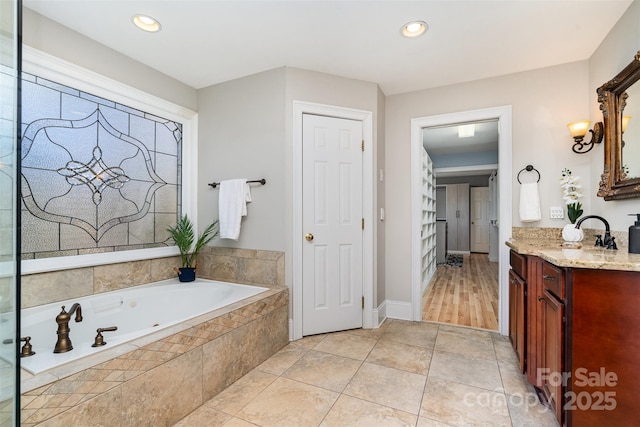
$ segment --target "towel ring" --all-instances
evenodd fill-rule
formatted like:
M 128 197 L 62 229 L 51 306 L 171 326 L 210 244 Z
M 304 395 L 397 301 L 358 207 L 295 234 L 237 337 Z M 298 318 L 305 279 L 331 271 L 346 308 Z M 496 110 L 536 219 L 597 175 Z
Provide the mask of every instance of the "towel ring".
M 536 182 L 539 182 L 541 177 L 540 172 L 531 165 L 527 165 L 526 167 L 519 171 L 518 175 L 517 176 L 517 180 L 519 184 L 523 184 L 522 183 L 519 178 L 521 173 L 525 171 L 529 172 L 534 171 L 538 174 L 538 178 Z

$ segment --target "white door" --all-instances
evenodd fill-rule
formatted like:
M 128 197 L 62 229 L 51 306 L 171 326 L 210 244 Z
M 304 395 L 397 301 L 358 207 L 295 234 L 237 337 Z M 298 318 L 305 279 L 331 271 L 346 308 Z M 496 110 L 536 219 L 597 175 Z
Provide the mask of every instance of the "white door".
M 490 198 L 489 187 L 471 187 L 471 252 L 489 253 L 489 229 L 490 225 L 489 218 L 489 212 Z
M 303 320 L 303 335 L 308 335 L 362 327 L 363 264 L 362 149 L 362 122 L 351 120 L 303 114 L 303 207 L 302 212 L 303 236 L 302 266 Z

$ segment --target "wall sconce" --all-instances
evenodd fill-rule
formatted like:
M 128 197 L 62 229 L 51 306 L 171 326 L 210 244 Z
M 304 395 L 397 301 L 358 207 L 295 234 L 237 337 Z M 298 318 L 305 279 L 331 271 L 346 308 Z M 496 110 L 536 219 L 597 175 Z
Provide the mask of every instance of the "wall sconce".
M 631 116 L 623 116 L 622 118 L 621 131 L 623 135 L 625 131 L 631 118 Z M 626 146 L 625 145 L 625 143 L 623 139 L 622 140 L 622 147 Z
M 575 153 L 582 154 L 589 152 L 593 148 L 594 144 L 598 144 L 601 143 L 603 136 L 603 123 L 599 122 L 595 123 L 593 130 L 589 130 L 590 121 L 586 120 L 587 121 L 582 121 L 570 123 L 567 126 L 575 142 L 572 149 Z M 588 131 L 592 133 L 591 139 L 587 144 L 582 142 Z

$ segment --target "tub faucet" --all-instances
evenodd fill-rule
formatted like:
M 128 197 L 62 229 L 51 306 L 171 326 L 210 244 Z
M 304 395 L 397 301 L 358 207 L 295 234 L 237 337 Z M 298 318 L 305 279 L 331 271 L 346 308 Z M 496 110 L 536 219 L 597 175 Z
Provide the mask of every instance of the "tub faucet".
M 610 227 L 608 221 L 601 217 L 596 215 L 588 215 L 581 218 L 576 224 L 575 228 L 579 229 L 581 224 L 586 220 L 591 218 L 598 219 L 604 223 L 605 229 L 604 242 L 600 235 L 597 236 L 595 246 L 599 246 L 604 247 L 607 249 L 611 249 L 616 250 L 617 246 L 615 242 L 615 238 L 611 236 Z
M 73 349 L 71 341 L 69 337 L 69 322 L 72 316 L 75 312 L 75 322 L 82 322 L 82 311 L 80 303 L 73 303 L 69 312 L 65 312 L 65 306 L 62 306 L 62 311 L 55 319 L 58 326 L 57 334 L 58 338 L 53 353 L 60 353 L 67 352 Z

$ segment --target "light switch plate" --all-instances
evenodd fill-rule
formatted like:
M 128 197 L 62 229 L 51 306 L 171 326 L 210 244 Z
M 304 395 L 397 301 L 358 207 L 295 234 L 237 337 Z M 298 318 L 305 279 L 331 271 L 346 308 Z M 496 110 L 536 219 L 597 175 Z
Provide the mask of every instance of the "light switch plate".
M 564 208 L 562 207 L 550 207 L 550 218 L 553 219 L 564 219 Z

